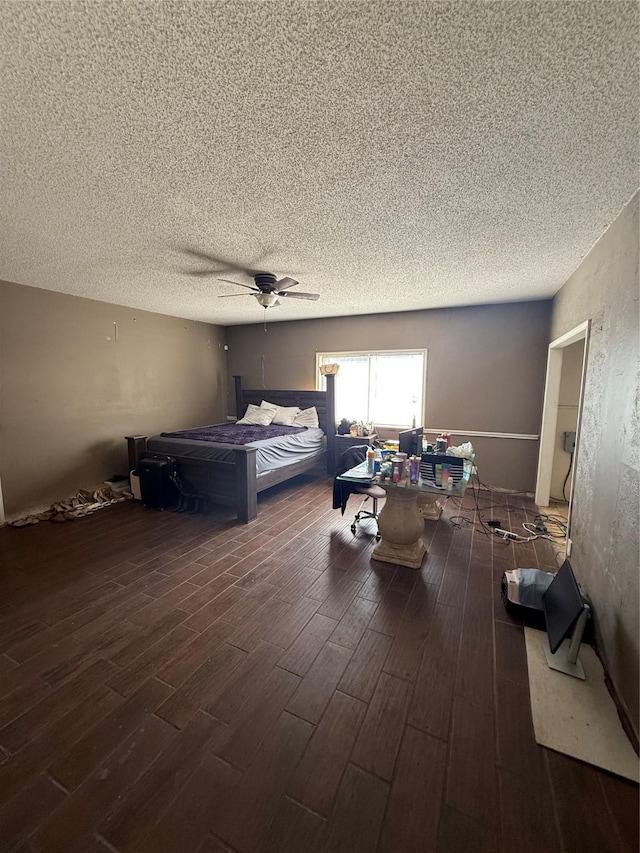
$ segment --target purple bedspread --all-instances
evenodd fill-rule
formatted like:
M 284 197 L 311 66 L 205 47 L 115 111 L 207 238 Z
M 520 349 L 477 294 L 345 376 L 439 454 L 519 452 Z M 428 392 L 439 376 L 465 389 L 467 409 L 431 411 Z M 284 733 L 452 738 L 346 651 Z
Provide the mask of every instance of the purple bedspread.
M 303 432 L 307 427 L 294 427 L 279 425 L 240 425 L 233 423 L 222 423 L 191 429 L 160 433 L 165 437 L 172 437 L 237 445 L 244 445 L 255 441 Z

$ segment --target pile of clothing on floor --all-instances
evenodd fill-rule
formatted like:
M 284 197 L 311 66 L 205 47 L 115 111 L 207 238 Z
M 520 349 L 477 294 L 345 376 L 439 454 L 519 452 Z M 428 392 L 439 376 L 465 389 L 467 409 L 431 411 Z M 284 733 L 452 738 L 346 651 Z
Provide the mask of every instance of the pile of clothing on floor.
M 53 503 L 49 509 L 8 523 L 10 526 L 21 527 L 36 524 L 42 521 L 47 520 L 57 523 L 75 519 L 89 515 L 102 508 L 134 498 L 131 492 L 107 486 L 94 491 L 83 489 L 79 490 L 74 496 L 64 501 Z

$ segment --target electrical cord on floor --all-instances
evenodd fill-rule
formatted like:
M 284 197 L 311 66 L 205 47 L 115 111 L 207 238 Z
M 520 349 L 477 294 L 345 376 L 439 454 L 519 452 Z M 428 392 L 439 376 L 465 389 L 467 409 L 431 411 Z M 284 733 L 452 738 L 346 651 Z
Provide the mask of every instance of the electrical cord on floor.
M 570 455 L 570 461 L 568 470 L 565 479 L 563 483 L 562 492 L 564 500 L 568 500 L 565 494 L 565 490 L 566 484 L 570 474 L 572 467 L 573 458 L 574 452 L 573 454 L 573 450 Z
M 539 514 L 534 517 L 534 524 L 546 527 L 547 528 L 547 533 L 555 539 L 561 539 L 566 538 L 567 532 L 567 521 L 564 517 L 556 515 Z M 554 535 L 550 530 L 548 530 L 549 527 L 555 527 L 560 531 Z
M 548 540 L 552 542 L 566 537 L 566 522 L 562 517 L 556 516 L 536 514 L 533 522 L 523 522 L 522 527 L 528 535 L 522 536 L 511 531 L 502 530 L 497 524 L 489 525 L 484 521 L 483 514 L 489 510 L 502 509 L 507 512 L 520 513 L 524 511 L 522 507 L 513 506 L 508 503 L 502 504 L 493 503 L 492 498 L 486 505 L 481 505 L 480 488 L 492 491 L 490 486 L 485 485 L 480 479 L 475 465 L 475 470 L 470 479 L 469 486 L 474 499 L 476 520 L 464 515 L 456 515 L 449 518 L 450 523 L 455 527 L 461 529 L 464 524 L 470 525 L 479 533 L 492 538 L 499 537 L 504 541 L 516 544 L 527 543 L 539 538 Z M 462 506 L 462 500 L 458 498 L 448 498 L 455 501 L 457 506 Z M 555 527 L 559 528 L 559 533 L 555 534 L 548 527 Z
M 480 493 L 479 495 L 480 486 L 482 485 L 476 468 L 475 478 L 477 482 L 472 484 L 472 493 L 474 497 L 476 516 L 481 527 L 481 531 L 485 536 L 492 537 L 495 535 L 495 529 L 486 525 L 481 513 L 492 507 L 487 507 L 481 508 L 479 503 Z
M 469 481 L 469 487 L 474 497 L 475 508 L 477 516 L 478 522 L 468 516 L 462 515 L 455 515 L 450 517 L 449 520 L 453 527 L 461 530 L 464 524 L 471 525 L 475 530 L 477 522 L 483 529 L 476 531 L 488 535 L 488 530 L 481 516 L 481 509 L 479 505 L 479 497 L 477 487 L 474 480 L 477 479 L 477 471 L 472 474 Z M 462 498 L 449 497 L 449 500 L 452 500 L 456 506 L 462 508 Z
M 486 525 L 481 514 L 491 507 L 481 507 L 479 490 L 480 482 L 476 469 L 475 473 L 472 474 L 469 482 L 469 486 L 474 497 L 475 510 L 477 521 L 464 515 L 451 516 L 449 520 L 453 527 L 461 529 L 464 523 L 470 525 L 478 532 L 486 536 L 494 536 L 494 530 Z M 462 500 L 456 499 L 457 506 L 462 506 Z M 475 525 L 480 524 L 480 529 Z
M 541 525 L 537 525 L 532 523 L 524 522 L 522 525 L 525 530 L 536 538 L 546 539 L 549 541 L 555 541 L 556 539 L 562 537 L 555 537 L 549 534 L 547 528 Z

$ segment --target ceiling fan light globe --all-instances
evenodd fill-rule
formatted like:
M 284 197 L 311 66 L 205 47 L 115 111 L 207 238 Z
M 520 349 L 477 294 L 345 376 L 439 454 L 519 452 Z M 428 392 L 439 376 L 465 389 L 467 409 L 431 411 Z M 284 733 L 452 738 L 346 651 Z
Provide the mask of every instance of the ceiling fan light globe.
M 278 294 L 274 292 L 270 293 L 256 293 L 255 297 L 260 304 L 265 308 L 272 307 L 278 304 Z

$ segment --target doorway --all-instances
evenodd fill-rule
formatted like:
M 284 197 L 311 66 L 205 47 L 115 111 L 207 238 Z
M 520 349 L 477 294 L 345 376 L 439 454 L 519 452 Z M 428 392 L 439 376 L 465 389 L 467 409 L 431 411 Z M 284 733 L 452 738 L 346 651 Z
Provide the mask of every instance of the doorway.
M 566 556 L 570 555 L 571 508 L 576 461 L 579 450 L 580 424 L 588 350 L 590 320 L 585 322 L 549 344 L 548 356 L 535 499 L 537 506 L 548 506 L 552 498 L 567 499 L 567 525 Z M 575 431 L 575 442 L 571 435 Z

